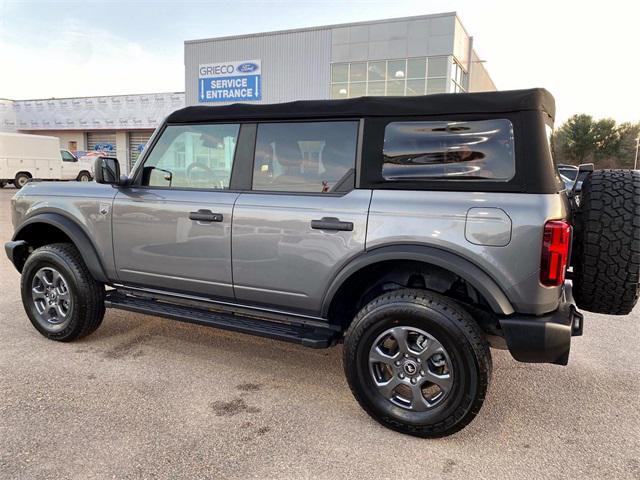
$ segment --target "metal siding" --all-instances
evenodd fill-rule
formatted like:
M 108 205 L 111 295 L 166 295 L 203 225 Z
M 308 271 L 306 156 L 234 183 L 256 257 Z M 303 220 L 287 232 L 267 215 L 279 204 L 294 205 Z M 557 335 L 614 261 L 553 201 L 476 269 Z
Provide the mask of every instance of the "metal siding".
M 113 152 L 108 152 L 114 156 L 117 156 L 116 132 L 87 132 L 87 151 L 94 151 L 97 144 L 107 143 L 113 145 Z
M 198 68 L 200 64 L 257 59 L 262 61 L 262 83 L 263 93 L 261 103 L 274 103 L 304 99 L 320 99 L 329 98 L 330 85 L 331 37 L 331 29 L 296 32 L 287 32 L 268 35 L 185 43 L 185 75 L 186 105 L 198 105 Z
M 129 132 L 128 139 L 129 161 L 129 171 L 131 171 L 134 165 L 141 153 L 138 149 L 140 146 L 145 147 L 150 138 L 153 133 L 153 130 L 146 131 L 143 130 L 139 131 L 133 131 Z

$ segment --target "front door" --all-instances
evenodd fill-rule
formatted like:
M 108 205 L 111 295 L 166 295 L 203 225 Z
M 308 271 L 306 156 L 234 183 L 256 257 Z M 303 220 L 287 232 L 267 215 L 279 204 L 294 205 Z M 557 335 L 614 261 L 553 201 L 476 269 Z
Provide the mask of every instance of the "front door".
M 354 189 L 358 128 L 358 121 L 336 121 L 332 122 L 304 122 L 262 123 L 258 125 L 251 192 L 241 193 L 235 204 L 232 242 L 234 287 L 237 301 L 318 315 L 326 288 L 341 266 L 364 250 L 368 209 L 372 191 Z
M 74 180 L 78 177 L 79 169 L 79 164 L 77 158 L 72 155 L 69 151 L 65 150 L 60 150 L 61 160 L 62 160 L 59 164 L 62 170 L 61 179 L 66 180 Z
M 120 189 L 114 201 L 113 210 L 113 228 L 114 252 L 117 272 L 121 283 L 182 292 L 213 298 L 233 299 L 231 260 L 231 227 L 233 206 L 239 194 L 228 191 L 239 128 L 238 124 L 214 124 L 210 125 L 183 125 L 167 126 L 147 156 L 142 167 L 137 169 L 133 186 Z

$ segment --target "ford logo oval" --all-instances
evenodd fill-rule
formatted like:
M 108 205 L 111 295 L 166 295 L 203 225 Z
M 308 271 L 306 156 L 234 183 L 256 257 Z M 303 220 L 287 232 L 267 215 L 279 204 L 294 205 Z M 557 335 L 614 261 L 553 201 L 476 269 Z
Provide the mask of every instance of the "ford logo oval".
M 244 73 L 248 73 L 256 71 L 259 68 L 257 64 L 249 62 L 241 64 L 237 67 L 237 71 Z

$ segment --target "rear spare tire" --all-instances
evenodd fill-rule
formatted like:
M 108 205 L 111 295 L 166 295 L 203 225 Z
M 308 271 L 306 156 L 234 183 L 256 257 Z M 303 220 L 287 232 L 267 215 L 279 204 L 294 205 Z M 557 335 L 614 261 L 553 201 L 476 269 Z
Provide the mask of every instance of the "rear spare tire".
M 618 315 L 625 315 L 631 312 L 638 299 L 640 279 L 640 172 L 631 170 L 595 170 L 583 183 L 579 208 L 576 214 L 572 261 L 574 269 L 573 293 L 578 307 L 591 312 Z

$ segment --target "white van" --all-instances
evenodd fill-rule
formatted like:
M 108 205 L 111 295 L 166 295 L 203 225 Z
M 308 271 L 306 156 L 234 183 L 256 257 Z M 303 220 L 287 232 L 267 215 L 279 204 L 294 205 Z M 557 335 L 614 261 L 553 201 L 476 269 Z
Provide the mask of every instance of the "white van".
M 90 181 L 92 177 L 92 163 L 87 160 L 79 160 L 69 151 L 60 149 L 60 143 L 57 137 L 0 132 L 0 187 L 12 182 L 17 188 L 21 188 L 31 179 L 54 180 L 67 180 Z

